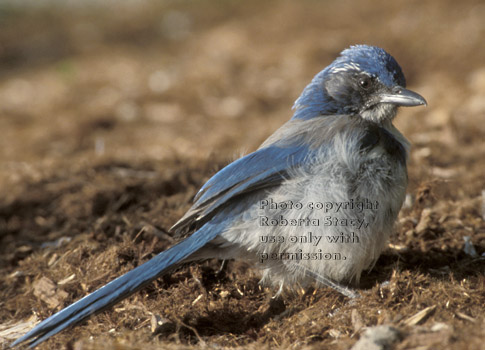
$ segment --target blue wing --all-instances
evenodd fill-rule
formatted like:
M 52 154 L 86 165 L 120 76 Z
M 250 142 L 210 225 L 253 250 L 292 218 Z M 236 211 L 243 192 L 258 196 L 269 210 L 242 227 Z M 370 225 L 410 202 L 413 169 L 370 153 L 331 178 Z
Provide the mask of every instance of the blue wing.
M 199 227 L 210 219 L 218 210 L 221 206 L 237 196 L 261 189 L 279 185 L 286 177 L 290 169 L 301 167 L 313 153 L 306 144 L 300 143 L 282 146 L 275 144 L 262 148 L 235 161 L 218 172 L 204 185 L 196 196 L 194 205 L 171 229 L 178 231 L 185 231 L 191 228 L 194 223 Z

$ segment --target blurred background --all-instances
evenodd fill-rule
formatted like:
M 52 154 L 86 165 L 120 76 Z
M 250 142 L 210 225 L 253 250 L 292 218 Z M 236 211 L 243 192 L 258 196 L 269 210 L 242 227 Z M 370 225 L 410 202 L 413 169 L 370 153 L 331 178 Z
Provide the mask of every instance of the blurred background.
M 475 165 L 466 162 L 467 151 L 483 152 L 485 93 L 485 4 L 481 1 L 397 1 L 267 1 L 94 1 L 3 1 L 0 8 L 0 180 L 9 183 L 24 175 L 37 176 L 58 162 L 78 163 L 106 156 L 122 159 L 206 158 L 212 151 L 220 155 L 252 150 L 280 125 L 291 117 L 292 103 L 312 77 L 332 61 L 342 49 L 358 42 L 380 46 L 391 53 L 403 67 L 409 85 L 427 98 L 430 108 L 403 110 L 396 124 L 414 143 L 414 157 L 447 178 L 466 166 L 465 177 Z
M 142 226 L 165 232 L 189 206 L 191 197 L 210 175 L 236 157 L 253 150 L 292 115 L 291 106 L 307 83 L 345 48 L 354 44 L 378 45 L 391 53 L 402 66 L 409 87 L 427 98 L 428 108 L 402 109 L 394 123 L 413 145 L 409 166 L 409 197 L 395 241 L 425 253 L 436 250 L 438 265 L 462 257 L 463 236 L 469 236 L 480 254 L 485 250 L 485 213 L 482 192 L 485 188 L 485 7 L 483 0 L 366 0 L 240 1 L 230 0 L 174 1 L 127 0 L 123 1 L 1 0 L 0 7 L 0 219 L 2 300 L 14 300 L 2 305 L 1 322 L 29 317 L 36 301 L 24 304 L 14 297 L 21 290 L 29 295 L 30 282 L 49 270 L 41 258 L 55 252 L 42 250 L 46 241 L 55 242 L 62 238 L 75 239 L 78 244 L 109 239 L 110 244 L 124 243 L 123 233 L 136 237 Z M 52 279 L 66 277 L 67 271 L 49 272 Z M 90 281 L 87 269 L 77 271 L 78 278 Z M 472 299 L 483 303 L 483 276 L 474 281 L 481 287 L 481 299 Z M 103 254 L 104 242 L 97 245 L 90 254 Z M 21 267 L 24 277 L 8 277 Z M 485 339 L 474 333 L 477 349 Z M 169 243 L 158 243 L 159 250 Z M 471 273 L 461 271 L 463 279 Z M 47 308 L 41 316 L 51 314 Z

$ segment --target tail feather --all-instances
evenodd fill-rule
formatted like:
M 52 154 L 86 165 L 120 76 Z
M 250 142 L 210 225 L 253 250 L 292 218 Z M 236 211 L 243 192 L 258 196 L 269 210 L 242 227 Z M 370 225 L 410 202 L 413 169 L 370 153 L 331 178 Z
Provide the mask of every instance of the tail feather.
M 208 224 L 183 241 L 167 250 L 162 252 L 150 260 L 116 279 L 64 309 L 44 320 L 23 336 L 10 345 L 12 347 L 27 341 L 30 347 L 36 346 L 50 337 L 68 327 L 76 324 L 86 319 L 91 315 L 99 312 L 113 305 L 134 293 L 155 279 L 168 272 L 186 259 L 193 253 L 201 248 L 208 242 L 218 235 L 218 230 L 214 229 L 208 230 Z

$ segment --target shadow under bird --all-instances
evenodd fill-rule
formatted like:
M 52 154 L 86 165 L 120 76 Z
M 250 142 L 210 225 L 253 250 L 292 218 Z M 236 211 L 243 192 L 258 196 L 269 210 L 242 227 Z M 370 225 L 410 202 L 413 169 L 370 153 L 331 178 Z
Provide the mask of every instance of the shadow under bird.
M 406 162 L 410 143 L 392 124 L 398 107 L 426 105 L 424 97 L 407 89 L 404 75 L 396 60 L 380 47 L 357 45 L 342 51 L 339 57 L 315 77 L 295 102 L 293 117 L 268 138 L 257 150 L 233 162 L 214 175 L 199 191 L 191 208 L 172 228 L 173 232 L 186 235 L 186 239 L 43 321 L 14 342 L 12 346 L 25 342 L 30 346 L 35 346 L 57 333 L 122 300 L 160 276 L 169 273 L 184 263 L 212 258 L 227 259 L 241 259 L 252 263 L 262 271 L 263 281 L 280 287 L 313 283 L 332 287 L 350 297 L 357 295 L 345 285 L 358 283 L 363 270 L 371 268 L 384 248 L 404 199 L 407 182 Z

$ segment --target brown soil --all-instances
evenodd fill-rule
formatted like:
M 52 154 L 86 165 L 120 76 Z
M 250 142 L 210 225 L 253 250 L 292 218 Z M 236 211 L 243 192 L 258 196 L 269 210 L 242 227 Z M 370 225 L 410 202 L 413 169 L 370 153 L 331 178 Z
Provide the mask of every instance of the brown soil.
M 255 1 L 137 2 L 112 9 L 105 7 L 38 7 L 28 10 L 0 4 L 0 305 L 0 332 L 26 321 L 34 314 L 38 322 L 174 244 L 168 229 L 187 210 L 196 191 L 212 174 L 238 155 L 253 150 L 291 115 L 291 105 L 311 78 L 333 60 L 342 49 L 354 43 L 375 44 L 389 50 L 402 66 L 410 87 L 426 97 L 429 107 L 401 110 L 395 124 L 413 144 L 409 168 L 409 201 L 402 211 L 391 243 L 371 273 L 364 275 L 358 300 L 352 301 L 326 288 L 284 294 L 282 300 L 271 301 L 275 291 L 258 286 L 258 272 L 239 262 L 231 262 L 222 274 L 218 260 L 189 266 L 159 280 L 112 308 L 40 345 L 39 349 L 191 349 L 204 347 L 346 349 L 356 342 L 365 327 L 383 324 L 395 325 L 403 334 L 395 349 L 485 349 L 485 194 L 485 46 L 485 7 L 481 1 L 329 1 L 323 2 Z M 153 336 L 150 327 L 151 315 L 161 315 L 174 323 L 176 329 Z M 430 306 L 433 312 L 414 325 L 409 318 Z M 468 255 L 464 249 L 467 235 L 480 257 Z M 6 335 L 0 341 L 5 348 L 12 340 Z

